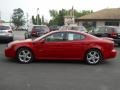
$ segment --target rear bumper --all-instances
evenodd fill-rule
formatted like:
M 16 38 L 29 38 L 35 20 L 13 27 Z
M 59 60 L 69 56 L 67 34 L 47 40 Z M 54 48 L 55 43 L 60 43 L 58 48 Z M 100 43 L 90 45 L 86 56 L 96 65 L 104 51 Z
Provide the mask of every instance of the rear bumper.
M 3 41 L 1 40 L 5 41 L 3 40 L 8 40 L 12 41 L 13 40 L 13 36 L 0 36 L 0 40 Z
M 115 58 L 117 54 L 117 52 L 114 48 L 113 50 L 109 52 L 105 52 L 107 53 L 105 59 Z

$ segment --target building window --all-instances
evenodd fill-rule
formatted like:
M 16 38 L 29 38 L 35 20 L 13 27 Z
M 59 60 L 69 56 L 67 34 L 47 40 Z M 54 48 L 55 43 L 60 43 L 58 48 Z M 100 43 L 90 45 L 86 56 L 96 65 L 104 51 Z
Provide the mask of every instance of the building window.
M 105 22 L 105 25 L 108 26 L 119 26 L 119 22 L 113 22 L 115 21 L 111 22 L 113 21 L 109 22 Z

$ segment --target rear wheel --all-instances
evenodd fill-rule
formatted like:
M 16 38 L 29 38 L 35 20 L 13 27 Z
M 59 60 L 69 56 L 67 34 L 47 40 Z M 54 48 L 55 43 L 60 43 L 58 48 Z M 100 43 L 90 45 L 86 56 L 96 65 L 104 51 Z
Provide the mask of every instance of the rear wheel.
M 87 53 L 85 58 L 87 63 L 92 65 L 99 64 L 102 60 L 102 55 L 100 51 L 96 50 L 92 49 L 94 50 L 89 50 Z
M 33 60 L 33 55 L 31 51 L 32 50 L 30 50 L 26 48 L 22 48 L 18 50 L 17 53 L 17 58 L 18 62 L 26 64 L 32 62 Z

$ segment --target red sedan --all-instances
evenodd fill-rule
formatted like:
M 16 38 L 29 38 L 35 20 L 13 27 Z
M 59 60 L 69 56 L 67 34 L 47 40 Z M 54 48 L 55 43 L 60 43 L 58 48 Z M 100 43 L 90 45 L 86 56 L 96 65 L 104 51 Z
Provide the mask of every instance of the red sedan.
M 89 64 L 97 64 L 104 60 L 111 58 L 114 58 L 116 55 L 116 51 L 114 47 L 114 43 L 111 41 L 106 39 L 100 38 L 98 38 L 89 34 L 77 31 L 67 30 L 61 31 L 54 31 L 44 35 L 34 40 L 29 39 L 21 41 L 14 41 L 8 44 L 8 45 L 5 50 L 5 56 L 8 57 L 13 58 L 17 58 L 18 61 L 22 63 L 29 63 L 33 61 L 34 60 L 39 60 L 44 59 L 51 60 L 63 60 L 61 59 L 68 60 L 81 60 L 85 61 Z

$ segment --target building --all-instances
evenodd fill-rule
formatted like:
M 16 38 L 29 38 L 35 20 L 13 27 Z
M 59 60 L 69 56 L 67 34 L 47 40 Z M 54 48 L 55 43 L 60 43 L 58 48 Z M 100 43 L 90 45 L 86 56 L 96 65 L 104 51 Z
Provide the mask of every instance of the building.
M 107 8 L 109 9 L 105 9 L 89 14 L 90 15 L 86 15 L 76 19 L 77 24 L 82 25 L 86 24 L 84 23 L 90 24 L 90 25 L 95 27 L 98 26 L 120 26 L 120 8 Z

